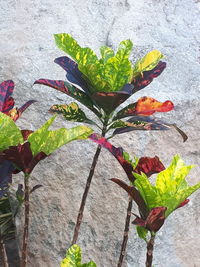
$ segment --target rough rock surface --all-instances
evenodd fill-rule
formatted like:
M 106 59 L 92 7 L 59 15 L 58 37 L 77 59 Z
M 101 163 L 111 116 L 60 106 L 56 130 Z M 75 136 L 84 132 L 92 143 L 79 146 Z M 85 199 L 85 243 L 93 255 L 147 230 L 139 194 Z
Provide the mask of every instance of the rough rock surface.
M 184 143 L 175 131 L 161 132 L 146 132 L 128 133 L 113 139 L 114 145 L 121 145 L 131 154 L 152 156 L 157 154 L 167 165 L 174 154 L 179 153 L 188 164 L 192 163 L 198 166 L 192 170 L 189 180 L 193 183 L 198 182 L 200 175 L 200 123 L 199 99 L 200 95 L 200 56 L 199 52 L 200 36 L 200 0 L 192 0 L 69 0 L 63 1 L 41 0 L 0 0 L 0 21 L 0 57 L 1 61 L 0 72 L 1 81 L 12 78 L 16 83 L 15 96 L 19 105 L 30 99 L 35 99 L 39 102 L 28 109 L 18 123 L 21 127 L 34 129 L 42 124 L 49 117 L 48 108 L 53 104 L 70 102 L 70 98 L 45 86 L 33 85 L 34 81 L 39 78 L 64 79 L 64 71 L 53 62 L 54 58 L 64 54 L 55 47 L 53 33 L 69 32 L 82 44 L 90 46 L 97 51 L 98 46 L 107 45 L 115 48 L 121 40 L 129 38 L 135 43 L 135 50 L 131 58 L 135 59 L 152 49 L 160 49 L 166 56 L 167 68 L 160 77 L 149 86 L 135 95 L 135 99 L 145 95 L 154 97 L 162 101 L 170 98 L 176 105 L 175 111 L 161 115 L 165 119 L 178 124 L 189 136 L 188 142 Z M 31 220 L 29 254 L 29 267 L 52 267 L 59 266 L 59 262 L 63 257 L 72 237 L 72 233 L 82 193 L 96 145 L 88 141 L 78 141 L 65 146 L 41 163 L 35 170 L 32 177 L 32 185 L 38 183 L 44 185 L 32 196 L 31 207 Z M 113 177 L 126 178 L 121 168 L 108 152 L 104 150 L 99 161 L 85 210 L 84 219 L 78 244 L 82 247 L 85 261 L 92 259 L 96 262 L 98 267 L 107 267 L 116 266 L 119 254 L 127 203 L 127 195 L 108 180 Z M 193 195 L 189 204 L 171 215 L 158 235 L 156 242 L 154 266 L 165 267 L 194 267 L 200 266 L 200 192 Z M 133 267 L 144 266 L 145 256 L 145 243 L 137 238 L 134 227 L 131 227 L 126 259 L 124 266 Z M 58 118 L 57 125 L 71 127 L 73 123 L 66 123 Z M 19 230 L 21 221 L 19 215 L 18 220 Z M 16 181 L 21 179 L 20 174 Z

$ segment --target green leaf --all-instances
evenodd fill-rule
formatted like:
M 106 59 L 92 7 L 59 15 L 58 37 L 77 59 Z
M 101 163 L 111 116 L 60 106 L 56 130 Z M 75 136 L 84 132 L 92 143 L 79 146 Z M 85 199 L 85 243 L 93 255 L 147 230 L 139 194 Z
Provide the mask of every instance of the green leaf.
M 21 131 L 16 125 L 10 117 L 0 112 L 0 151 L 2 151 L 10 146 L 17 145 L 20 143 L 23 143 L 23 137 L 21 133 Z
M 99 59 L 98 58 L 95 53 L 88 47 L 82 48 L 72 36 L 63 32 L 62 34 L 54 34 L 55 40 L 58 47 L 65 52 L 75 60 L 78 64 L 78 69 L 85 75 L 83 76 L 88 83 L 90 89 L 93 93 L 97 91 L 102 92 L 118 91 L 127 83 L 131 81 L 132 74 L 133 72 L 131 63 L 128 59 L 133 45 L 131 41 L 129 40 L 122 41 L 115 56 L 112 49 L 108 47 L 104 46 L 99 49 L 103 58 Z
M 82 48 L 77 42 L 70 34 L 62 33 L 60 34 L 54 34 L 55 41 L 58 48 L 62 50 L 72 57 L 74 60 L 82 66 L 90 64 L 93 64 L 99 61 L 95 53 L 89 48 L 88 47 Z
M 137 167 L 139 160 L 139 158 L 135 156 L 134 159 L 134 161 L 127 152 L 123 151 L 123 158 L 131 164 L 133 168 L 133 170 Z
M 109 58 L 114 57 L 114 52 L 112 48 L 106 46 L 102 46 L 100 49 L 101 57 L 102 55 L 101 61 L 102 63 L 106 63 Z
M 50 111 L 57 113 L 62 114 L 66 120 L 70 121 L 81 122 L 85 122 L 90 124 L 94 124 L 94 122 L 87 118 L 87 117 L 80 107 L 79 107 L 77 103 L 73 102 L 68 105 L 63 104 L 59 105 L 53 105 L 50 109 Z
M 81 267 L 96 267 L 97 265 L 92 261 L 89 262 L 81 265 Z
M 130 61 L 129 60 L 130 53 L 132 49 L 133 45 L 131 41 L 130 40 L 126 40 L 121 42 L 118 50 L 115 56 L 109 58 L 104 65 L 104 78 L 111 86 L 111 91 L 118 91 L 127 83 L 131 81 L 132 73 L 132 66 Z
M 137 233 L 140 238 L 146 241 L 147 241 L 146 235 L 147 237 L 148 230 L 140 226 L 136 226 Z
M 157 50 L 154 50 L 150 52 L 142 58 L 138 60 L 134 66 L 133 71 L 133 77 L 135 77 L 139 74 L 145 71 L 149 71 L 156 67 L 159 61 L 164 57 L 161 52 Z
M 61 128 L 57 130 L 48 130 L 49 128 L 52 124 L 56 117 L 57 116 L 54 116 L 48 120 L 42 127 L 30 135 L 29 134 L 28 141 L 30 142 L 33 155 L 33 156 L 37 155 L 41 151 L 48 155 L 63 145 L 68 143 L 74 140 L 82 139 L 86 139 L 92 132 L 93 130 L 88 127 L 84 126 L 79 126 L 69 129 Z
M 157 203 L 158 202 L 160 201 L 160 197 L 157 193 L 157 192 L 156 188 L 152 185 L 151 184 L 147 176 L 143 173 L 141 175 L 136 173 L 133 173 L 136 179 L 134 183 L 134 184 L 139 191 L 143 198 L 149 210 L 150 210 L 154 207 L 156 207 L 158 206 Z
M 66 258 L 62 260 L 60 267 L 81 267 L 81 249 L 78 245 L 74 244 L 76 245 L 71 246 L 68 250 L 66 254 Z
M 60 267 L 96 267 L 96 264 L 92 261 L 89 262 L 84 264 L 81 264 L 81 248 L 77 245 L 75 244 L 69 248 L 66 254 L 66 258 L 61 261 Z

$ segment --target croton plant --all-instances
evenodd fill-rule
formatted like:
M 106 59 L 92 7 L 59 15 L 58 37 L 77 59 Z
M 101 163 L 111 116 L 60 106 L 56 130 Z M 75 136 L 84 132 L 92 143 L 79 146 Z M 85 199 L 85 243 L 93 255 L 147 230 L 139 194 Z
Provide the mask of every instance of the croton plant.
M 186 180 L 186 177 L 190 171 L 195 166 L 191 165 L 187 166 L 180 157 L 179 155 L 174 156 L 169 166 L 166 169 L 158 157 L 150 158 L 146 157 L 131 159 L 128 153 L 124 151 L 121 147 L 115 147 L 104 138 L 96 134 L 92 134 L 89 139 L 91 139 L 105 148 L 112 153 L 112 154 L 118 161 L 126 173 L 129 180 L 129 184 L 117 178 L 110 179 L 117 184 L 123 189 L 125 190 L 138 206 L 138 214 L 132 213 L 135 217 L 132 223 L 136 226 L 139 237 L 145 240 L 147 244 L 146 267 L 152 267 L 154 241 L 156 234 L 160 229 L 169 215 L 177 209 L 186 205 L 189 201 L 188 197 L 193 193 L 200 188 L 200 182 L 195 185 L 190 186 Z M 152 174 L 158 173 L 154 184 L 149 178 Z
M 11 161 L 7 160 L 0 156 L 0 239 L 2 243 L 2 250 L 5 251 L 5 247 L 4 242 L 9 240 L 15 238 L 15 228 L 13 220 L 14 215 L 11 208 L 10 203 L 8 191 L 9 185 L 12 181 L 12 174 L 15 169 Z M 15 107 L 15 101 L 12 96 L 15 86 L 13 80 L 8 80 L 0 83 L 0 113 L 3 113 L 10 117 L 13 121 L 17 121 L 17 120 L 28 107 L 36 101 L 34 100 L 28 101 L 23 105 L 19 108 Z M 12 132 L 8 132 L 8 136 L 4 136 L 4 142 L 9 139 L 9 134 Z M 1 138 L 2 136 L 2 128 L 1 130 Z M 6 262 L 6 254 L 4 257 Z
M 173 110 L 174 104 L 169 100 L 161 102 L 151 97 L 144 96 L 120 109 L 119 106 L 134 94 L 147 86 L 152 82 L 154 78 L 158 77 L 166 67 L 166 63 L 162 61 L 164 57 L 160 51 L 154 50 L 150 52 L 133 64 L 129 58 L 132 51 L 133 45 L 130 40 L 125 40 L 120 43 L 116 54 L 111 47 L 103 46 L 100 49 L 100 57 L 97 56 L 93 50 L 88 47 L 81 47 L 71 35 L 64 33 L 54 35 L 57 46 L 68 55 L 60 57 L 55 59 L 55 63 L 61 66 L 66 72 L 67 81 L 59 80 L 39 79 L 34 83 L 48 86 L 68 95 L 86 107 L 95 114 L 95 120 L 93 116 L 87 115 L 75 101 L 69 104 L 54 104 L 50 109 L 50 111 L 62 114 L 66 120 L 91 124 L 97 129 L 102 136 L 108 139 L 123 133 L 132 131 L 143 130 L 147 131 L 152 130 L 168 130 L 173 127 L 180 133 L 185 141 L 188 137 L 174 124 L 170 124 L 154 117 L 150 116 L 157 112 L 167 112 Z M 95 153 L 82 198 L 78 214 L 73 237 L 72 244 L 76 244 L 78 236 L 84 209 L 91 182 L 99 155 L 101 151 L 101 146 L 99 145 Z M 128 214 L 130 211 L 131 206 L 129 202 Z M 120 254 L 123 259 L 124 252 Z
M 67 81 L 58 80 L 40 79 L 35 82 L 35 84 L 40 84 L 49 86 L 73 98 L 85 106 L 96 115 L 97 119 L 94 120 L 93 116 L 86 115 L 76 102 L 68 104 L 56 104 L 51 107 L 50 111 L 62 114 L 66 120 L 87 123 L 99 129 L 101 135 L 110 138 L 119 134 L 131 131 L 140 130 L 169 130 L 172 126 L 179 131 L 185 141 L 188 137 L 174 124 L 165 123 L 159 119 L 149 117 L 156 112 L 167 112 L 173 110 L 174 104 L 170 101 L 161 102 L 151 97 L 142 97 L 138 100 L 116 111 L 117 108 L 131 96 L 151 83 L 153 79 L 159 76 L 166 67 L 166 63 L 160 60 L 164 57 L 161 52 L 157 50 L 153 50 L 133 64 L 129 59 L 133 46 L 132 42 L 129 40 L 122 41 L 119 46 L 118 51 L 115 53 L 112 48 L 105 46 L 100 47 L 100 58 L 98 58 L 94 51 L 88 47 L 81 47 L 71 35 L 65 33 L 54 35 L 57 46 L 69 55 L 54 59 L 56 63 L 61 66 L 66 72 Z M 98 146 L 94 157 L 86 184 L 77 218 L 72 244 L 76 244 L 82 219 L 85 204 L 96 164 L 101 150 L 101 146 Z
M 52 124 L 56 116 L 54 116 L 50 119 L 39 129 L 35 131 L 27 130 L 20 130 L 14 122 L 21 112 L 15 108 L 16 113 L 10 112 L 8 108 L 5 113 L 0 112 L 0 127 L 1 131 L 0 138 L 0 159 L 2 168 L 0 184 L 1 188 L 1 196 L 0 203 L 3 208 L 0 211 L 0 228 L 1 250 L 3 257 L 3 264 L 7 266 L 6 252 L 4 243 L 13 232 L 13 224 L 12 220 L 13 216 L 12 211 L 4 208 L 8 206 L 8 184 L 12 182 L 11 178 L 13 171 L 18 172 L 24 172 L 24 184 L 19 184 L 16 195 L 19 205 L 24 204 L 25 208 L 25 218 L 23 236 L 21 262 L 20 266 L 25 267 L 27 263 L 27 248 L 28 240 L 29 218 L 29 202 L 30 194 L 40 187 L 42 185 L 36 185 L 32 188 L 30 188 L 29 183 L 30 176 L 35 166 L 42 160 L 58 148 L 74 140 L 85 139 L 92 133 L 92 129 L 86 126 L 79 126 L 69 129 L 62 128 L 55 130 L 49 130 L 49 128 Z M 14 84 L 10 81 L 8 81 L 3 83 L 7 85 L 7 88 L 3 92 L 8 92 L 9 88 L 9 84 Z M 2 105 L 2 109 L 6 107 L 6 105 Z M 5 98 L 2 100 L 6 103 Z
M 187 197 L 200 187 L 200 183 L 191 188 L 184 179 L 192 166 L 185 166 L 183 162 L 179 157 L 175 156 L 170 166 L 166 169 L 157 156 L 153 158 L 144 157 L 137 159 L 131 160 L 129 155 L 120 148 L 115 147 L 106 140 L 126 132 L 141 130 L 167 130 L 174 128 L 182 135 L 184 142 L 188 137 L 177 126 L 151 116 L 158 112 L 167 112 L 173 110 L 174 104 L 169 100 L 161 102 L 151 97 L 144 96 L 125 106 L 120 106 L 131 96 L 151 83 L 153 79 L 159 76 L 166 67 L 166 63 L 162 61 L 164 57 L 160 51 L 156 50 L 151 51 L 133 64 L 129 58 L 133 48 L 131 40 L 125 40 L 121 42 L 116 53 L 109 47 L 103 45 L 100 49 L 100 58 L 89 47 L 81 47 L 71 35 L 63 33 L 64 34 L 55 34 L 55 41 L 58 47 L 69 56 L 63 56 L 55 59 L 55 63 L 61 66 L 66 72 L 67 81 L 59 80 L 39 79 L 35 83 L 51 87 L 77 100 L 69 104 L 55 104 L 50 108 L 51 112 L 62 114 L 67 121 L 86 123 L 98 130 L 99 134 L 91 134 L 93 130 L 85 126 L 78 126 L 71 129 L 60 129 L 52 131 L 48 129 L 55 119 L 55 115 L 39 129 L 34 132 L 29 130 L 22 130 L 17 127 L 15 122 L 26 108 L 35 101 L 29 101 L 19 109 L 14 107 L 14 100 L 11 96 L 15 85 L 12 81 L 4 81 L 0 86 L 0 126 L 1 130 L 0 141 L 0 206 L 2 199 L 7 198 L 8 192 L 8 185 L 11 181 L 12 172 L 24 172 L 23 184 L 19 185 L 16 194 L 19 204 L 25 206 L 25 216 L 21 260 L 21 267 L 25 267 L 27 263 L 27 250 L 30 206 L 29 199 L 31 193 L 42 185 L 36 185 L 31 188 L 29 184 L 30 176 L 35 166 L 43 159 L 59 147 L 71 141 L 78 139 L 84 139 L 88 137 L 98 144 L 92 163 L 79 209 L 71 247 L 66 254 L 66 258 L 62 261 L 61 266 L 97 266 L 94 262 L 82 264 L 80 248 L 76 245 L 85 205 L 91 182 L 102 146 L 108 149 L 117 159 L 124 169 L 129 179 L 129 185 L 117 178 L 111 179 L 129 193 L 129 197 L 123 242 L 118 267 L 122 266 L 128 237 L 128 233 L 131 216 L 132 200 L 137 203 L 139 214 L 134 214 L 135 218 L 133 222 L 137 227 L 138 235 L 147 242 L 147 255 L 146 266 L 152 266 L 154 240 L 156 232 L 160 229 L 168 215 L 175 210 L 188 202 Z M 7 229 L 0 214 L 1 241 L 5 241 L 2 231 Z M 87 107 L 95 116 L 88 115 L 78 106 L 77 102 Z M 152 185 L 148 178 L 154 173 L 158 173 L 156 184 Z M 175 197 L 177 201 L 172 201 L 171 196 Z M 7 254 L 4 249 L 3 255 Z M 6 256 L 3 262 L 6 263 Z

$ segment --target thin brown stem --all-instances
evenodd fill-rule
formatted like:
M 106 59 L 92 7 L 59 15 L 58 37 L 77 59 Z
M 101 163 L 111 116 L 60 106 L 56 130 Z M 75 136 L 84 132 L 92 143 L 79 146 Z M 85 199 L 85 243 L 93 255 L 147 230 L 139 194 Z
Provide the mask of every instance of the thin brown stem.
M 121 267 L 125 256 L 126 249 L 128 238 L 130 222 L 132 206 L 133 202 L 131 197 L 129 196 L 128 206 L 127 209 L 127 213 L 125 223 L 125 227 L 124 231 L 123 240 L 121 248 L 121 251 L 117 267 Z
M 7 255 L 4 242 L 2 238 L 0 238 L 0 251 L 2 262 L 2 266 L 4 267 L 8 267 L 9 266 L 8 263 Z
M 72 242 L 72 245 L 76 243 L 78 238 L 80 227 L 80 226 L 82 222 L 83 214 L 86 201 L 87 197 L 90 187 L 93 175 L 94 175 L 94 171 L 101 151 L 101 147 L 102 146 L 98 145 L 96 152 L 94 156 L 92 164 L 90 169 L 89 176 L 88 176 L 85 188 L 82 198 L 81 203 L 79 210 L 77 219 L 75 227 L 74 234 Z
M 147 242 L 147 246 L 146 261 L 146 267 L 152 267 L 153 255 L 154 244 L 155 238 L 155 233 L 153 232 L 151 232 L 151 237 L 149 241 Z
M 28 240 L 29 222 L 29 218 L 30 208 L 29 197 L 30 193 L 29 186 L 29 175 L 24 174 L 24 189 L 25 187 L 24 197 L 25 215 L 24 229 L 23 234 L 22 252 L 21 261 L 20 267 L 26 267 L 27 261 L 27 257 L 28 249 L 27 251 L 28 244 Z
M 93 159 L 89 174 L 87 180 L 84 192 L 82 198 L 78 214 L 73 236 L 72 245 L 76 243 L 78 238 L 80 227 L 82 222 L 83 214 L 85 206 L 86 201 L 90 187 L 91 183 L 94 173 L 97 162 L 101 151 L 101 145 L 98 145 L 94 156 Z M 108 119 L 106 119 L 103 126 L 102 135 L 104 138 L 107 129 L 107 125 Z

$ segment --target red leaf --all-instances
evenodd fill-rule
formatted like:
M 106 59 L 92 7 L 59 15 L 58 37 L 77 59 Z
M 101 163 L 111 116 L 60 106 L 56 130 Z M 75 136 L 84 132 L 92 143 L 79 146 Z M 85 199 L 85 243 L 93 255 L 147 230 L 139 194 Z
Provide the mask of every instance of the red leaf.
M 158 173 L 164 170 L 165 168 L 161 161 L 160 160 L 156 155 L 154 158 L 146 157 L 142 157 L 140 158 L 137 166 L 134 170 L 135 173 L 141 174 L 141 172 L 145 173 L 148 177 L 155 173 Z
M 0 111 L 4 113 L 6 113 L 13 108 L 14 104 L 14 100 L 11 96 L 13 92 L 14 88 L 14 82 L 12 80 L 8 80 L 3 82 L 0 84 Z
M 137 102 L 137 106 L 136 104 L 135 110 L 136 114 L 143 116 L 148 116 L 153 114 L 156 112 L 166 112 L 171 111 L 174 107 L 173 103 L 170 101 L 169 100 L 164 102 L 163 103 L 158 101 L 153 98 L 149 97 L 141 97 Z
M 112 153 L 115 158 L 116 158 L 123 168 L 127 175 L 129 179 L 129 180 L 133 182 L 135 179 L 132 173 L 133 172 L 133 168 L 131 164 L 131 163 L 124 159 L 123 154 L 123 149 L 120 147 L 118 147 L 118 148 L 114 146 L 109 142 L 108 142 L 106 138 L 102 137 L 99 135 L 95 133 L 89 136 L 90 139 L 105 148 L 110 152 Z
M 134 214 L 136 217 L 136 218 L 132 223 L 136 225 L 138 225 L 145 228 L 150 231 L 156 232 L 161 228 L 164 223 L 165 219 L 165 211 L 168 209 L 165 207 L 156 207 L 152 209 L 149 214 L 145 221 L 136 215 Z
M 180 204 L 177 208 L 180 208 L 186 205 L 190 200 L 188 199 L 186 199 L 181 203 Z
M 31 130 L 21 130 L 21 131 L 24 141 L 26 141 L 31 133 L 33 133 L 33 131 Z
M 132 223 L 135 225 L 137 225 L 145 228 L 146 227 L 146 223 L 145 220 L 141 219 L 140 217 L 135 214 L 134 214 L 136 217 L 134 221 Z
M 35 157 L 33 157 L 29 142 L 25 142 L 27 143 L 16 145 L 18 146 L 11 146 L 7 149 L 3 151 L 4 156 L 3 154 L 4 159 L 8 160 L 14 163 L 18 168 L 20 170 L 26 173 L 30 174 L 38 162 L 48 156 L 46 154 L 42 152 L 38 153 Z
M 125 91 L 121 91 L 117 92 L 99 92 L 95 93 L 91 96 L 92 100 L 96 102 L 98 106 L 104 110 L 107 114 L 109 114 L 115 110 L 118 106 L 128 99 L 131 95 L 131 94 Z
M 122 180 L 115 178 L 110 179 L 117 184 L 127 192 L 132 198 L 136 203 L 137 204 L 141 214 L 143 218 L 146 218 L 148 214 L 148 210 L 146 205 L 141 195 L 137 189 L 133 186 L 130 186 L 125 183 Z
M 165 219 L 165 211 L 168 209 L 165 207 L 154 207 L 150 212 L 146 220 L 146 228 L 151 231 L 156 232 L 161 228 L 164 223 Z

